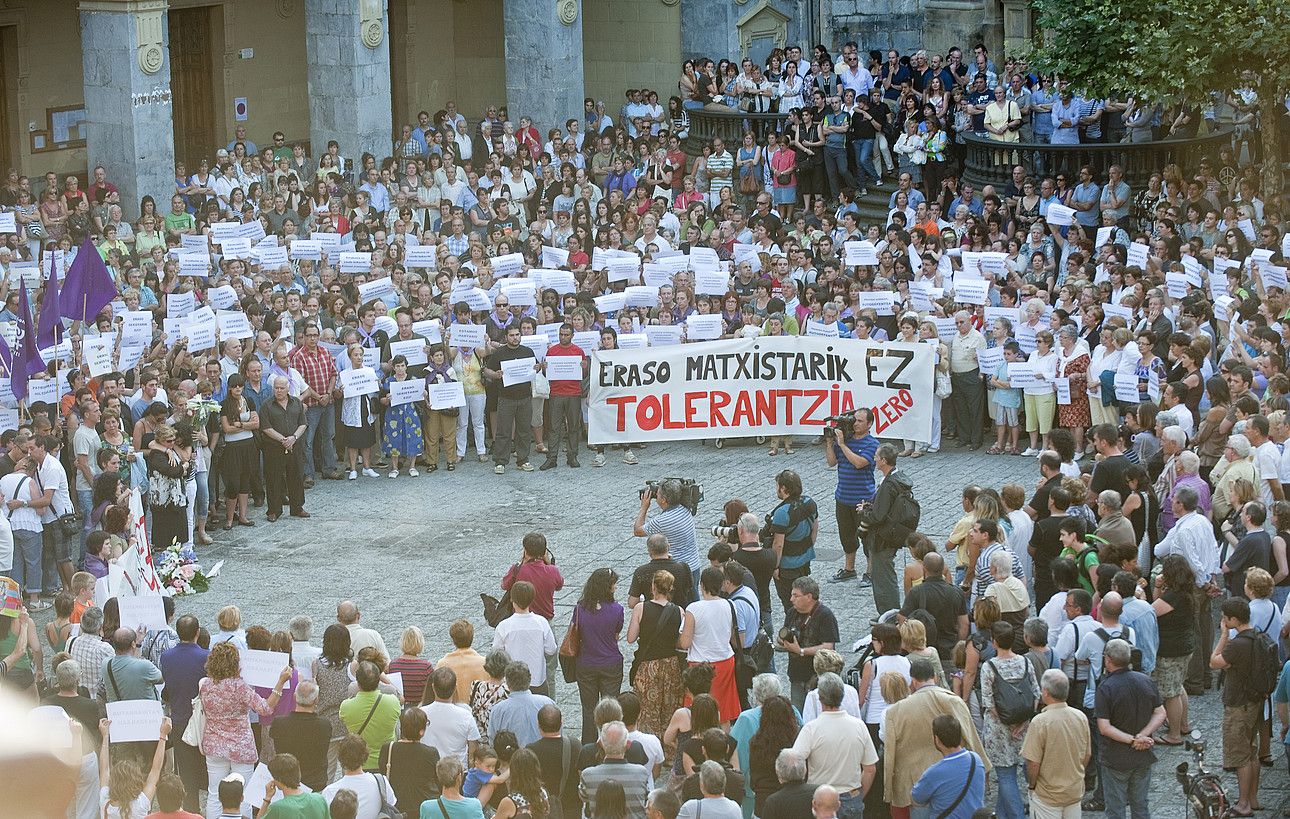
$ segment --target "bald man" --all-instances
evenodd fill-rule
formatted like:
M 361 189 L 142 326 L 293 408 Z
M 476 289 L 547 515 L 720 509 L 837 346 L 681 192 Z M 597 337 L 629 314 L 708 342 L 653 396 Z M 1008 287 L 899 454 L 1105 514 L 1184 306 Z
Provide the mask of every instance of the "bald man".
M 363 647 L 375 646 L 387 659 L 391 657 L 381 635 L 375 630 L 362 627 L 359 623 L 361 616 L 358 606 L 352 601 L 346 600 L 339 603 L 337 607 L 337 621 L 349 630 L 351 637 L 351 649 L 355 657 Z
M 820 785 L 815 791 L 812 801 L 812 814 L 815 819 L 837 819 L 841 803 L 837 790 L 829 785 Z

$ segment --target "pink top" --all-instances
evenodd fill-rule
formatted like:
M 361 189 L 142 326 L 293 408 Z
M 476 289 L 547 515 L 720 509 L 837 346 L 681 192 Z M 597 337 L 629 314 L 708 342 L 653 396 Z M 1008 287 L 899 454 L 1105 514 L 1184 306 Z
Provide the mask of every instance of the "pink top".
M 782 184 L 779 180 L 779 175 L 789 168 L 796 166 L 796 157 L 791 149 L 781 149 L 773 153 L 770 161 L 771 167 L 774 172 L 772 176 L 773 188 L 791 187 L 796 184 L 796 173 L 795 169 L 790 175 L 790 181 Z
M 206 724 L 202 739 L 202 751 L 206 756 L 227 758 L 234 762 L 253 765 L 259 760 L 247 711 L 253 710 L 262 717 L 270 715 L 273 711 L 265 699 L 255 692 L 252 687 L 239 677 L 215 681 L 204 679 L 199 689 Z

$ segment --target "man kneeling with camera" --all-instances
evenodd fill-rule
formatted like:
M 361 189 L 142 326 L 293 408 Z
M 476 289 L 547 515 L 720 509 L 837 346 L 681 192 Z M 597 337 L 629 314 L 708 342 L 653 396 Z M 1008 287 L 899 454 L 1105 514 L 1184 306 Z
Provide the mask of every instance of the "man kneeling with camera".
M 878 447 L 876 454 L 876 469 L 885 475 L 872 502 L 859 504 L 859 534 L 865 542 L 869 554 L 875 606 L 879 614 L 900 607 L 900 593 L 894 562 L 896 552 L 903 547 L 908 537 L 917 527 L 920 516 L 920 506 L 913 496 L 912 486 L 903 474 L 897 470 L 898 449 L 894 444 L 884 443 Z

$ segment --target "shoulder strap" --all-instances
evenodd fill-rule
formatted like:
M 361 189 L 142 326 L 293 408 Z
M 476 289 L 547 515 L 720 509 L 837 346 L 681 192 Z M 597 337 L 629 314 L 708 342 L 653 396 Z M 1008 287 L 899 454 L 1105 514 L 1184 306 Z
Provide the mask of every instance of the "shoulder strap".
M 111 662 L 115 658 L 110 658 L 106 664 L 108 678 L 112 685 L 115 695 L 118 700 L 122 700 L 123 698 L 120 691 L 113 672 Z
M 444 819 L 451 819 L 443 803 L 442 797 L 439 797 L 436 801 L 443 815 Z
M 970 752 L 970 768 L 962 789 L 955 800 L 946 810 L 939 814 L 938 819 L 947 819 L 955 810 L 965 797 L 969 789 L 974 778 L 976 765 L 976 755 Z
M 571 769 L 573 742 L 568 736 L 562 733 L 561 735 L 562 751 L 562 764 L 560 777 L 556 784 L 559 791 L 559 795 L 563 796 L 565 781 Z
M 387 755 L 385 768 L 384 769 L 384 773 L 387 779 L 389 778 L 392 761 L 393 749 L 397 743 L 394 741 L 390 741 L 387 745 L 389 749 Z
M 367 716 L 359 729 L 356 733 L 361 736 L 370 722 L 383 696 L 383 694 L 378 690 L 376 698 Z

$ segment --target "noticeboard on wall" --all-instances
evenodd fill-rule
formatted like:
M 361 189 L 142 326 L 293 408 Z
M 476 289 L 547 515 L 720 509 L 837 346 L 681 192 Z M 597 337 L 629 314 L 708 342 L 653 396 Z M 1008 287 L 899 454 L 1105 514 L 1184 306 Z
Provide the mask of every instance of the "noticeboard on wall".
M 72 149 L 86 146 L 86 112 L 83 104 L 53 107 L 46 109 L 46 129 L 30 132 L 31 152 L 36 153 Z

